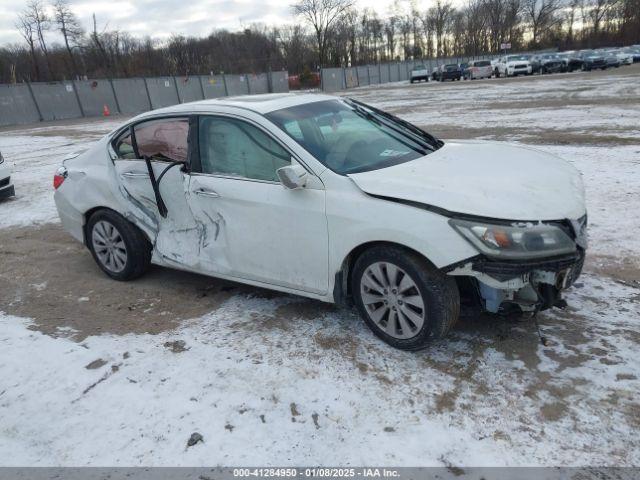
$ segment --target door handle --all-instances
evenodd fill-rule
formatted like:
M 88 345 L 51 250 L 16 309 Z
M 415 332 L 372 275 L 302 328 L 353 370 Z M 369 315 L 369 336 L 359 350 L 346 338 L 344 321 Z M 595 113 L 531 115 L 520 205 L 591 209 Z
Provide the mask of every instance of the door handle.
M 204 189 L 198 189 L 193 192 L 197 195 L 204 196 L 212 198 L 219 198 L 220 196 L 218 193 L 212 190 Z
M 120 175 L 125 178 L 138 179 L 148 179 L 149 175 L 146 173 L 129 172 L 125 172 Z

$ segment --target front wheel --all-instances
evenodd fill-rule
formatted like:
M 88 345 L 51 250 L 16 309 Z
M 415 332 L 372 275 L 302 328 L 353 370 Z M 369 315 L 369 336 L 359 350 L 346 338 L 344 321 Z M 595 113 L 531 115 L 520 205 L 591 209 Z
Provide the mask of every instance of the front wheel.
M 452 278 L 441 272 L 418 254 L 397 247 L 387 246 L 379 246 L 366 251 L 356 260 L 351 279 L 351 286 L 356 305 L 362 318 L 374 334 L 395 348 L 406 350 L 416 350 L 426 347 L 430 340 L 444 337 L 458 319 L 460 306 L 459 294 L 456 283 Z
M 142 275 L 148 270 L 151 260 L 151 245 L 145 236 L 136 226 L 114 211 L 105 209 L 95 212 L 90 218 L 87 225 L 87 244 L 98 266 L 111 278 L 122 281 L 134 279 Z

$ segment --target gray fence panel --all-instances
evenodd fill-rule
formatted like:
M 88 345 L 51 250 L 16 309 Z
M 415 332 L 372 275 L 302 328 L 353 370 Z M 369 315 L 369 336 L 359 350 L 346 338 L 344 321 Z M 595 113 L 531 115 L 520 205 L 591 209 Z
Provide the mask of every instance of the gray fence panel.
M 389 64 L 381 64 L 380 67 L 380 83 L 389 83 L 390 81 L 390 73 L 391 65 Z
M 280 71 L 278 72 L 270 72 L 271 80 L 271 91 L 274 93 L 284 93 L 289 92 L 288 73 L 287 71 Z
M 369 81 L 370 85 L 380 84 L 379 66 L 377 65 L 368 65 L 367 68 L 368 68 L 369 76 Z
M 400 81 L 400 64 L 396 63 L 397 64 L 390 64 L 389 79 L 390 82 L 396 82 Z
M 173 77 L 156 77 L 152 78 L 145 78 L 151 103 L 152 109 L 156 109 L 173 105 L 180 103 L 177 92 L 175 82 Z
M 222 75 L 212 75 L 210 76 L 201 76 L 200 80 L 204 94 L 205 99 L 219 98 L 226 96 L 226 92 L 225 88 L 224 79 Z
M 269 93 L 269 82 L 267 74 L 263 73 L 258 74 L 251 74 L 247 75 L 249 90 L 249 94 L 264 94 Z
M 113 79 L 112 82 L 118 102 L 121 114 L 131 114 L 140 113 L 151 109 L 147 91 L 145 84 L 144 79 L 140 78 L 134 78 L 130 79 Z
M 408 76 L 407 63 L 403 62 L 399 64 L 399 79 L 400 81 L 404 81 L 408 80 Z
M 342 68 L 327 68 L 321 70 L 321 74 L 322 88 L 325 91 L 330 92 L 342 90 L 345 88 L 344 81 L 344 74 Z
M 96 80 L 78 81 L 74 82 L 82 108 L 83 112 L 85 116 L 103 116 L 105 104 L 110 113 L 119 113 L 118 106 L 109 80 L 102 79 Z
M 42 115 L 43 121 L 52 120 L 78 118 L 83 117 L 79 107 L 74 86 L 71 82 L 52 82 L 50 83 L 32 83 L 31 86 L 33 93 Z
M 357 73 L 359 84 L 359 86 L 367 86 L 370 84 L 369 79 L 369 74 L 368 67 L 366 66 L 358 66 L 357 69 Z
M 29 88 L 26 84 L 16 84 L 14 85 L 0 85 L 0 125 L 4 126 L 9 125 L 31 123 L 40 121 L 40 116 L 31 96 Z
M 240 95 L 245 95 L 249 94 L 249 84 L 246 75 L 225 75 L 225 79 L 227 88 L 227 92 L 229 96 Z
M 354 67 L 345 68 L 344 74 L 346 83 L 346 88 L 354 88 L 359 86 L 358 79 L 357 69 Z
M 202 100 L 204 99 L 203 94 L 203 90 L 198 76 L 189 76 L 187 77 L 184 76 L 180 77 L 173 77 L 176 84 L 180 103 L 184 103 Z

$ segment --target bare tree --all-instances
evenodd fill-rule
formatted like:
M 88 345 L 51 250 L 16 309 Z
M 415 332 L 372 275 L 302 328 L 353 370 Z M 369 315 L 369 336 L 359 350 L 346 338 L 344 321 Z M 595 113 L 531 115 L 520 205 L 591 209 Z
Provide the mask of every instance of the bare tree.
M 27 43 L 31 59 L 31 63 L 32 69 L 35 73 L 34 81 L 40 80 L 40 71 L 35 46 L 36 41 L 34 28 L 32 20 L 26 13 L 23 13 L 18 15 L 16 26 L 21 35 Z
M 435 7 L 430 8 L 430 15 L 433 19 L 433 24 L 435 31 L 437 46 L 436 55 L 439 57 L 445 55 L 445 35 L 448 25 L 452 18 L 454 11 L 453 5 L 446 0 L 437 0 Z
M 593 35 L 597 41 L 601 31 L 601 27 L 604 20 L 618 4 L 619 0 L 591 0 L 587 2 L 586 10 L 588 19 L 590 20 L 593 31 Z
M 37 38 L 40 48 L 44 55 L 47 66 L 49 76 L 53 75 L 48 49 L 45 38 L 45 31 L 49 30 L 51 25 L 49 17 L 46 13 L 44 3 L 40 0 L 32 0 L 27 3 L 26 9 L 24 14 L 30 22 Z
M 57 29 L 61 34 L 70 60 L 73 74 L 77 76 L 79 74 L 76 61 L 72 49 L 80 43 L 84 36 L 84 32 L 78 20 L 70 8 L 67 0 L 55 0 L 53 4 L 54 14 L 54 18 L 56 23 Z
M 98 33 L 97 26 L 97 22 L 95 12 L 92 16 L 93 24 L 93 29 L 91 34 L 91 38 L 92 42 L 97 49 L 103 61 L 106 68 L 109 73 L 113 74 L 111 67 L 111 61 L 107 52 L 104 45 L 103 38 L 103 33 Z
M 355 4 L 355 0 L 300 0 L 291 6 L 294 14 L 303 17 L 313 28 L 315 32 L 318 50 L 319 67 L 322 67 L 326 60 L 328 33 L 338 19 Z
M 391 16 L 385 21 L 384 26 L 384 32 L 386 39 L 387 54 L 390 61 L 395 59 L 396 44 L 397 26 L 399 22 L 398 18 L 395 16 Z
M 537 45 L 541 32 L 551 30 L 560 20 L 557 15 L 561 7 L 560 0 L 524 0 L 524 17 L 531 27 L 532 41 L 532 45 Z

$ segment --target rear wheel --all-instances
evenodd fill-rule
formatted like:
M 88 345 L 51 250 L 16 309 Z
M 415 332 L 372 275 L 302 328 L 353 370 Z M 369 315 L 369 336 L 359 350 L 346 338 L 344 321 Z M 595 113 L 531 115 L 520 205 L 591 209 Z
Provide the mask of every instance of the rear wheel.
M 360 314 L 373 333 L 393 347 L 406 350 L 416 350 L 426 347 L 429 340 L 444 337 L 459 317 L 459 293 L 454 280 L 441 272 L 417 254 L 397 247 L 387 246 L 373 247 L 364 252 L 355 263 L 351 280 L 351 288 Z
M 137 278 L 148 270 L 151 260 L 151 245 L 145 236 L 136 226 L 114 211 L 105 209 L 95 212 L 90 218 L 87 225 L 87 244 L 98 266 L 109 276 L 114 279 L 123 281 Z

